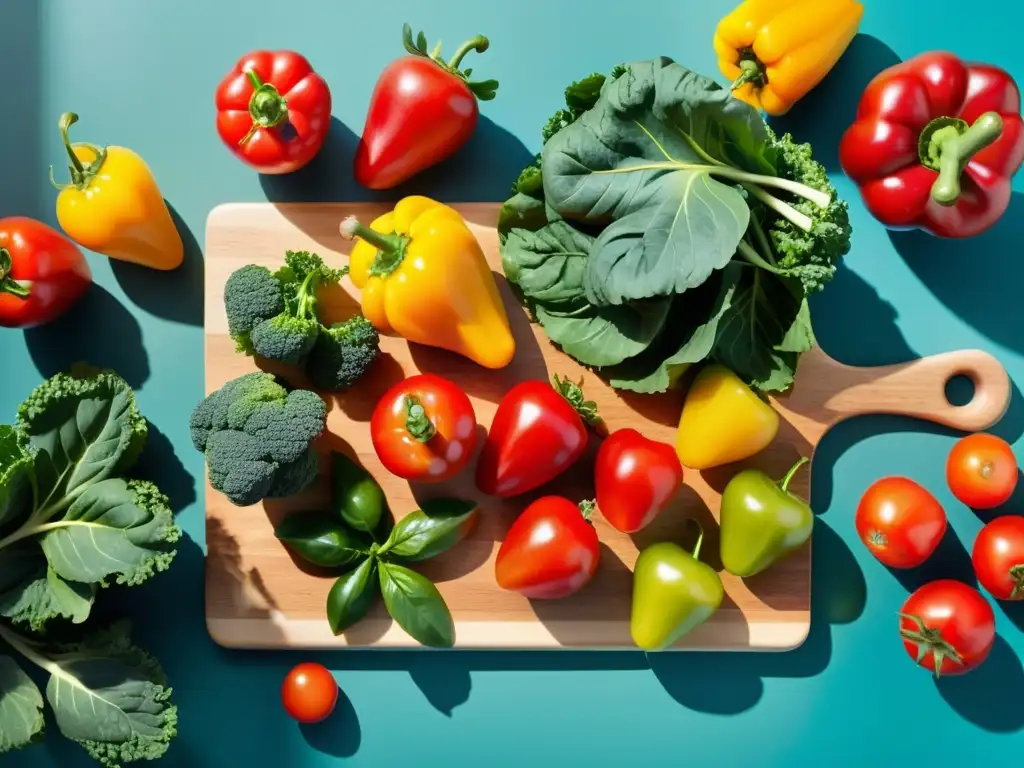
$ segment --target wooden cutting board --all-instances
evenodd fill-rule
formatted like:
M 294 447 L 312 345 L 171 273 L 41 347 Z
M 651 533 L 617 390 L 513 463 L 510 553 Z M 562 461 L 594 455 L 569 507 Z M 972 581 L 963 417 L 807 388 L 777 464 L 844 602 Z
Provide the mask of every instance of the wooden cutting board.
M 473 488 L 473 466 L 445 487 L 413 487 L 384 471 L 372 448 L 367 425 L 376 401 L 390 386 L 418 371 L 434 372 L 460 383 L 469 393 L 481 425 L 489 426 L 501 395 L 518 381 L 560 374 L 583 382 L 586 395 L 597 402 L 609 430 L 631 425 L 650 437 L 672 443 L 682 403 L 680 395 L 643 396 L 617 392 L 550 345 L 539 326 L 531 325 L 502 277 L 498 279 L 519 347 L 514 362 L 503 371 L 488 371 L 456 355 L 390 338 L 382 340 L 383 357 L 352 392 L 329 397 L 328 433 L 317 442 L 322 451 L 342 450 L 361 461 L 380 482 L 398 518 L 418 507 L 417 499 L 446 495 L 477 498 L 483 514 L 474 536 L 420 569 L 438 585 L 455 618 L 457 648 L 633 648 L 628 630 L 633 569 L 638 548 L 660 540 L 690 541 L 686 517 L 699 518 L 706 532 L 703 557 L 719 570 L 716 522 L 721 490 L 738 466 L 701 473 L 688 470 L 676 503 L 646 530 L 632 536 L 618 533 L 595 514 L 595 524 L 603 545 L 598 575 L 581 593 L 561 601 L 531 601 L 496 587 L 493 576 L 494 556 L 511 521 L 531 500 L 550 492 L 578 499 L 593 497 L 592 464 L 599 438 L 592 439 L 589 454 L 563 477 L 529 496 L 503 502 L 484 497 Z M 207 485 L 207 531 L 206 614 L 210 634 L 221 646 L 244 648 L 420 647 L 391 621 L 379 603 L 367 618 L 340 638 L 332 635 L 325 617 L 325 600 L 333 578 L 304 569 L 273 536 L 274 524 L 285 515 L 327 503 L 327 477 L 300 497 L 236 508 Z M 748 462 L 780 477 L 800 455 L 810 455 L 830 426 L 850 416 L 872 413 L 906 414 L 967 431 L 987 429 L 1004 414 L 1010 399 L 1010 380 L 999 362 L 983 351 L 957 351 L 890 367 L 846 367 L 816 349 L 802 357 L 794 389 L 773 403 L 783 418 L 778 438 L 766 451 Z M 205 347 L 207 393 L 256 368 L 255 360 L 235 353 L 228 331 L 221 293 L 230 273 L 249 262 L 277 268 L 286 250 L 316 250 L 332 267 L 346 264 L 349 245 L 337 232 L 342 217 L 354 213 L 366 224 L 386 209 L 380 204 L 333 204 L 232 204 L 219 207 L 209 215 L 206 234 Z M 680 649 L 781 650 L 796 647 L 806 638 L 810 624 L 811 544 L 770 570 L 745 582 L 723 572 L 727 596 L 715 617 L 681 641 Z M 471 225 L 495 271 L 500 274 L 496 204 L 455 205 Z M 358 312 L 357 292 L 348 280 L 322 298 L 329 321 Z M 970 403 L 956 408 L 945 399 L 946 381 L 961 373 L 973 378 L 976 393 Z M 809 499 L 809 471 L 802 471 L 790 488 Z

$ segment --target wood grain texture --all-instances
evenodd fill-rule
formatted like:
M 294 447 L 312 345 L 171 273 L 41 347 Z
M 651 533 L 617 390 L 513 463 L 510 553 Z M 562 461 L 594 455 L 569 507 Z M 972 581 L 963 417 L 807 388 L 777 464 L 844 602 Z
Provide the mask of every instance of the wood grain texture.
M 383 354 L 372 373 L 351 392 L 326 398 L 329 408 L 327 433 L 317 442 L 324 458 L 330 450 L 342 450 L 362 462 L 379 480 L 398 518 L 417 508 L 419 499 L 454 495 L 479 501 L 483 520 L 471 538 L 419 569 L 438 584 L 456 622 L 456 648 L 631 648 L 628 626 L 634 562 L 639 548 L 664 539 L 688 543 L 687 517 L 696 517 L 705 527 L 704 558 L 717 569 L 717 517 L 721 489 L 740 466 L 754 465 L 780 477 L 800 455 L 810 455 L 828 428 L 842 419 L 866 413 L 907 414 L 968 431 L 987 428 L 1001 417 L 1010 403 L 1010 381 L 1001 364 L 985 352 L 968 350 L 880 368 L 845 367 L 816 349 L 802 357 L 796 387 L 774 403 L 783 420 L 776 442 L 748 462 L 701 473 L 689 471 L 674 505 L 645 530 L 631 536 L 615 532 L 597 513 L 594 520 L 602 543 L 601 566 L 593 582 L 576 595 L 559 602 L 531 601 L 496 587 L 492 562 L 509 523 L 532 499 L 554 492 L 576 499 L 593 497 L 592 465 L 599 439 L 593 439 L 587 456 L 562 477 L 539 491 L 504 502 L 481 496 L 472 483 L 473 467 L 445 486 L 411 486 L 384 471 L 371 446 L 368 424 L 375 403 L 388 388 L 413 372 L 430 371 L 458 381 L 470 395 L 480 425 L 489 426 L 501 395 L 523 378 L 549 379 L 555 373 L 582 380 L 587 397 L 597 401 L 609 430 L 629 425 L 656 439 L 672 442 L 682 403 L 681 395 L 643 396 L 618 392 L 551 346 L 539 326 L 531 326 L 500 274 L 495 204 L 456 205 L 474 231 L 498 277 L 519 347 L 513 364 L 500 371 L 487 371 L 453 354 L 389 338 L 382 339 Z M 328 496 L 325 475 L 318 484 L 301 496 L 238 509 L 207 485 L 207 544 L 206 615 L 211 637 L 223 646 L 251 648 L 419 647 L 388 618 L 379 602 L 366 619 L 339 638 L 331 635 L 325 619 L 325 600 L 333 579 L 302 567 L 273 535 L 274 524 L 284 516 L 324 505 Z M 344 265 L 350 244 L 337 233 L 341 218 L 354 213 L 366 223 L 387 208 L 376 204 L 232 204 L 216 208 L 208 218 L 206 238 L 205 351 L 207 393 L 258 367 L 255 360 L 235 353 L 222 304 L 222 289 L 230 273 L 249 262 L 277 268 L 286 249 L 316 250 L 332 266 Z M 678 649 L 781 650 L 799 646 L 810 628 L 810 543 L 766 573 L 744 581 L 722 572 L 727 597 L 715 617 L 678 643 Z M 328 320 L 342 319 L 358 311 L 358 292 L 347 282 L 322 296 Z M 959 408 L 947 403 L 945 383 L 959 373 L 972 377 L 976 391 L 972 402 Z M 809 471 L 801 471 L 790 488 L 809 498 Z M 296 386 L 306 382 L 290 375 Z

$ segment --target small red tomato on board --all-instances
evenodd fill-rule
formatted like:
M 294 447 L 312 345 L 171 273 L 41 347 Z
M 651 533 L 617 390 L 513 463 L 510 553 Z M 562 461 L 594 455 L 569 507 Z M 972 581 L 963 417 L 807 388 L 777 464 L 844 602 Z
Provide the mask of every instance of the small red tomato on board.
M 13 328 L 30 328 L 51 322 L 66 312 L 85 294 L 92 282 L 91 270 L 81 250 L 69 239 L 44 223 L 25 217 L 0 218 L 0 327 Z
M 459 70 L 463 59 L 470 51 L 485 52 L 490 45 L 486 37 L 477 36 L 463 44 L 447 63 L 441 56 L 440 45 L 428 52 L 426 39 L 422 31 L 414 42 L 411 27 L 405 23 L 403 30 L 403 43 L 410 55 L 399 58 L 387 66 L 378 79 L 371 100 L 363 132 L 356 152 L 354 174 L 357 181 L 365 187 L 378 190 L 391 188 L 449 157 L 462 147 L 474 133 L 479 117 L 478 100 L 486 101 L 494 98 L 498 85 L 496 80 L 470 81 L 471 69 Z
M 599 420 L 594 402 L 584 400 L 582 386 L 559 378 L 556 373 L 553 385 L 539 379 L 521 382 L 508 391 L 499 404 L 478 462 L 476 479 L 478 489 L 491 496 L 507 498 L 538 488 L 562 473 L 584 454 L 588 441 L 587 424 L 596 424 Z
M 282 702 L 289 716 L 301 723 L 317 723 L 327 718 L 335 708 L 339 697 L 339 688 L 333 676 L 326 668 L 319 664 L 311 662 L 306 662 L 298 665 L 291 670 L 286 677 L 282 687 Z
M 1018 479 L 1018 466 L 1012 447 L 1003 439 L 987 433 L 976 433 L 962 438 L 954 445 L 948 457 L 946 470 L 948 486 L 956 498 L 973 509 L 991 509 L 1005 503 L 1014 492 Z
M 370 429 L 375 451 L 386 469 L 400 478 L 422 482 L 439 482 L 447 480 L 459 473 L 471 459 L 477 444 L 476 416 L 469 397 L 453 382 L 434 374 L 421 374 L 410 377 L 391 388 L 379 401 L 372 415 Z
M 215 98 L 218 132 L 226 146 L 240 159 L 263 174 L 282 174 L 294 172 L 308 164 L 321 149 L 330 129 L 332 102 L 331 94 L 325 80 L 314 72 L 306 57 L 291 51 L 260 51 L 252 52 L 241 58 L 218 86 Z
M 994 614 L 990 605 L 978 591 L 959 581 L 944 579 L 927 583 L 908 597 L 900 612 L 900 632 L 907 653 L 921 666 L 935 673 L 935 677 L 963 674 L 977 667 L 987 658 L 995 639 Z
M 578 505 L 563 497 L 547 495 L 530 504 L 513 523 L 499 549 L 495 567 L 496 582 L 501 588 L 519 593 L 531 599 L 560 599 L 577 592 L 592 579 L 598 567 L 600 553 L 598 535 L 589 519 L 594 503 L 586 501 Z
M 980 585 L 996 599 L 1012 601 L 1024 599 L 1024 517 L 1016 515 L 1004 515 L 993 520 L 984 526 L 975 539 L 972 551 L 972 563 Z
M 947 527 L 947 517 L 942 507 L 932 494 L 916 482 L 905 477 L 893 476 L 878 480 L 865 491 L 856 509 L 855 524 L 859 537 L 877 559 L 889 567 L 900 569 L 917 567 L 929 558 L 943 537 Z
M 621 532 L 633 533 L 649 525 L 664 509 L 673 498 L 683 482 L 683 469 L 673 446 L 646 438 L 634 429 L 626 428 L 615 431 L 600 445 L 595 464 L 595 486 L 597 507 L 608 523 Z

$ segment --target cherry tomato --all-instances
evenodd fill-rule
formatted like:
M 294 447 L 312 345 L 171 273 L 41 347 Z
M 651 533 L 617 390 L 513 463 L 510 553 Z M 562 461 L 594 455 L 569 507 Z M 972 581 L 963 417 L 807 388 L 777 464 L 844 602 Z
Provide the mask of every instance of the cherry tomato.
M 477 488 L 488 495 L 507 498 L 538 488 L 558 476 L 582 456 L 587 447 L 588 439 L 587 423 L 597 423 L 596 404 L 584 400 L 581 386 L 559 378 L 556 374 L 553 387 L 544 381 L 536 380 L 521 382 L 508 391 L 499 404 L 493 420 L 477 466 Z
M 441 482 L 449 479 L 461 471 L 471 459 L 477 444 L 477 422 L 473 407 L 467 395 L 451 381 L 432 374 L 421 374 L 410 377 L 391 388 L 378 403 L 371 418 L 371 438 L 377 454 L 385 468 L 402 479 L 424 482 Z
M 617 530 L 628 533 L 636 532 L 650 524 L 664 509 L 676 494 L 683 481 L 683 469 L 673 446 L 648 439 L 634 429 L 626 428 L 615 431 L 604 441 L 598 452 L 595 465 L 595 485 L 597 506 L 604 518 Z
M 314 723 L 322 721 L 330 715 L 336 706 L 339 696 L 338 686 L 334 678 L 326 668 L 317 663 L 305 662 L 294 667 L 286 677 L 282 689 L 282 700 L 285 709 L 290 716 L 301 723 Z
M 993 520 L 982 528 L 975 540 L 972 552 L 973 568 L 981 586 L 998 600 L 1024 600 L 1024 517 L 1016 515 L 1004 515 Z
M 900 613 L 900 632 L 907 653 L 921 666 L 934 672 L 936 676 L 963 674 L 979 666 L 989 654 L 995 638 L 994 614 L 990 605 L 978 591 L 959 581 L 944 579 L 927 583 L 908 597 Z
M 560 496 L 545 496 L 530 504 L 514 522 L 499 549 L 495 567 L 496 581 L 501 588 L 519 593 L 531 599 L 559 599 L 575 593 L 593 578 L 599 563 L 599 539 L 589 517 L 594 505 L 591 501 L 578 505 Z
M 878 480 L 865 491 L 856 510 L 855 523 L 859 537 L 880 562 L 892 568 L 904 569 L 919 566 L 929 558 L 939 544 L 947 528 L 946 514 L 934 496 L 919 484 L 905 477 L 893 476 Z
M 990 509 L 1005 503 L 1014 492 L 1018 478 L 1018 468 L 1013 450 L 1008 443 L 997 436 L 985 433 L 977 433 L 962 438 L 953 447 L 948 457 L 946 470 L 949 487 L 956 498 L 973 509 Z

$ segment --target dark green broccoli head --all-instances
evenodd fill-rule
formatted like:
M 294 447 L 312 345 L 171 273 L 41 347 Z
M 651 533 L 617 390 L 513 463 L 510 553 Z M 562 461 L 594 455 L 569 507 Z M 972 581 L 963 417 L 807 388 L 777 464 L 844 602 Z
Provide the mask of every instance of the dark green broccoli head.
M 303 390 L 287 390 L 270 374 L 256 371 L 229 382 L 201 402 L 192 413 L 190 428 L 194 447 L 206 455 L 211 485 L 237 505 L 248 506 L 266 497 L 296 493 L 315 479 L 315 458 L 310 445 L 326 426 L 326 403 L 315 393 Z M 289 489 L 288 494 L 280 493 L 280 489 Z
M 313 348 L 321 327 L 318 320 L 296 317 L 284 313 L 257 324 L 250 334 L 251 347 L 256 354 L 266 359 L 293 365 L 301 364 Z
M 254 265 L 247 265 L 235 271 L 227 280 L 224 290 L 224 300 L 230 333 L 240 347 L 248 349 L 250 333 L 256 325 L 283 312 L 286 308 L 281 282 L 265 267 Z
M 322 330 L 306 362 L 306 372 L 316 389 L 340 391 L 350 388 L 363 376 L 379 354 L 379 333 L 365 317 L 357 316 Z

